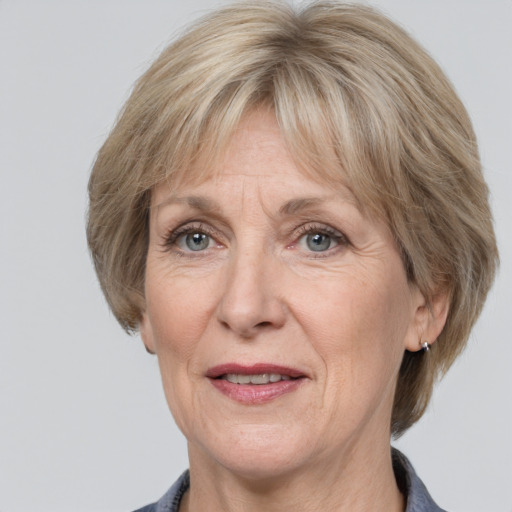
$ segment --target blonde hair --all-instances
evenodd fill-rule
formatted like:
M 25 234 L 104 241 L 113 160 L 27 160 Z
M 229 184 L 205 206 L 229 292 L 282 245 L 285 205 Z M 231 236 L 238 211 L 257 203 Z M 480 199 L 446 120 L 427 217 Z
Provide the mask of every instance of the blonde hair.
M 450 295 L 450 309 L 445 327 L 429 354 L 405 352 L 399 376 L 392 419 L 392 432 L 399 435 L 422 416 L 430 398 L 435 380 L 446 372 L 464 346 L 493 280 L 498 258 L 486 185 L 482 175 L 475 136 L 467 113 L 439 66 L 404 30 L 370 7 L 319 0 L 297 11 L 282 2 L 241 3 L 225 7 L 203 18 L 164 51 L 137 82 L 114 127 L 97 156 L 89 183 L 90 204 L 87 236 L 101 287 L 115 316 L 126 331 L 136 331 L 144 304 L 144 280 L 148 233 L 148 212 L 151 189 L 164 179 L 175 180 L 189 173 L 193 163 L 217 159 L 243 115 L 261 104 L 273 109 L 291 152 L 305 171 L 325 179 L 346 182 L 364 209 L 385 219 L 395 236 L 408 277 L 429 299 L 442 290 Z M 208 173 L 208 166 L 195 166 Z

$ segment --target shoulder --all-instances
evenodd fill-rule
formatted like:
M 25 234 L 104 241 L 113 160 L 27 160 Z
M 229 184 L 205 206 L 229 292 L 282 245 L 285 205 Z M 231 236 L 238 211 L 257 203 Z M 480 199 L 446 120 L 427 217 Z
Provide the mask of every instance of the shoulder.
M 180 502 L 182 497 L 189 488 L 190 482 L 189 472 L 187 469 L 162 497 L 158 502 L 145 506 L 134 511 L 135 512 L 178 512 Z
M 412 465 L 405 455 L 393 448 L 392 453 L 393 467 L 398 485 L 401 491 L 407 498 L 407 503 L 406 512 L 446 512 L 436 504 L 423 483 L 416 473 Z
M 156 512 L 156 503 L 154 503 L 149 505 L 148 505 L 138 509 L 135 511 L 133 512 Z

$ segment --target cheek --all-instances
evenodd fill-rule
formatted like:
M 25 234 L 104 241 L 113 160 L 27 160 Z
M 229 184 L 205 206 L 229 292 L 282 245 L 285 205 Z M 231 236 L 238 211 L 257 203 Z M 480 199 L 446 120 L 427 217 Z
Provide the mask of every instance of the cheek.
M 194 361 L 198 353 L 202 334 L 206 328 L 209 319 L 210 303 L 206 300 L 210 294 L 204 293 L 196 293 L 198 283 L 190 283 L 180 279 L 166 279 L 159 280 L 152 279 L 151 285 L 146 287 L 148 311 L 152 330 L 155 350 L 158 359 L 163 387 L 169 408 L 179 428 L 186 433 L 191 430 L 190 417 L 194 415 L 196 397 L 191 384 L 195 366 Z
M 323 279 L 318 279 L 311 283 L 303 282 L 290 283 L 293 293 L 289 293 L 292 304 L 291 309 L 296 312 L 297 316 L 311 338 L 330 340 L 333 348 L 356 349 L 360 347 L 400 340 L 408 326 L 409 312 L 407 285 L 400 275 L 394 278 L 392 272 L 388 278 L 382 275 L 373 276 L 367 279 L 360 268 L 351 272 L 344 272 L 337 275 L 330 275 Z
M 165 384 L 166 376 L 173 377 L 178 373 L 183 372 L 196 351 L 199 340 L 211 318 L 214 307 L 213 294 L 206 279 L 199 282 L 183 278 L 175 278 L 171 276 L 162 279 L 155 279 L 147 280 L 151 283 L 146 289 L 149 316 L 152 328 L 155 347 Z
M 334 396 L 344 389 L 344 397 L 359 397 L 378 394 L 380 388 L 393 388 L 404 350 L 404 340 L 409 324 L 409 304 L 407 300 L 407 285 L 401 276 L 390 270 L 388 277 L 384 274 L 373 275 L 373 279 L 365 279 L 362 271 L 358 268 L 358 272 L 345 273 L 336 280 L 333 276 L 322 283 L 321 293 L 317 293 L 312 300 L 305 290 L 296 294 L 294 309 L 297 313 L 297 317 L 323 363 L 327 377 L 326 386 Z

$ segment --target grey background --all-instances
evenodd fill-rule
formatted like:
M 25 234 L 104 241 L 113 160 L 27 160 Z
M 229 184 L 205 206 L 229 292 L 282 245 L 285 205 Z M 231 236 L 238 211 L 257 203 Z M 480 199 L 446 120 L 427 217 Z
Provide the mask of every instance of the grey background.
M 107 310 L 91 267 L 84 236 L 87 178 L 94 155 L 102 143 L 133 83 L 177 29 L 220 2 L 213 0 L 164 1 L 92 0 L 0 0 L 0 260 L 0 511 L 5 512 L 96 511 L 127 512 L 160 496 L 187 465 L 184 439 L 173 424 L 162 394 L 156 360 L 146 354 L 138 338 L 125 336 Z M 512 2 L 508 0 L 374 0 L 376 4 L 406 27 L 425 45 L 447 71 L 468 108 L 478 133 L 486 175 L 491 188 L 502 262 L 500 275 L 466 352 L 438 388 L 426 417 L 397 443 L 408 454 L 436 500 L 450 512 L 512 512 L 512 389 L 510 320 L 512 311 L 512 181 L 511 177 L 512 113 Z

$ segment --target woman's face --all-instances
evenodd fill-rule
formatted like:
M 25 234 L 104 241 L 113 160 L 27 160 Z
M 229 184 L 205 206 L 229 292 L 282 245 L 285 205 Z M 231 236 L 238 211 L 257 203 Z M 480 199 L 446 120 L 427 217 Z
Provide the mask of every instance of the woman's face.
M 273 115 L 257 111 L 245 118 L 232 139 L 222 166 L 201 184 L 185 183 L 174 189 L 163 183 L 153 192 L 145 288 L 147 307 L 141 322 L 141 333 L 146 346 L 157 354 L 168 405 L 189 443 L 191 463 L 213 468 L 220 466 L 250 477 L 275 476 L 320 462 L 343 460 L 343 455 L 371 452 L 378 446 L 389 446 L 390 418 L 396 380 L 404 349 L 418 350 L 425 307 L 420 292 L 408 283 L 398 250 L 386 225 L 363 215 L 349 189 L 312 180 L 299 171 L 286 149 Z

